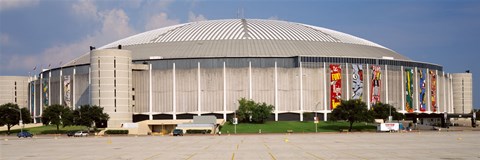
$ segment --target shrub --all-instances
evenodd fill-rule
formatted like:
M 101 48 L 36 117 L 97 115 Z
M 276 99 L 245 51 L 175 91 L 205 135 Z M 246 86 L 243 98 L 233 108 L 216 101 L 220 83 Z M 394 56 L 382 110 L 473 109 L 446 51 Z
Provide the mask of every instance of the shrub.
M 127 134 L 130 132 L 127 130 L 109 130 L 105 131 L 105 134 Z

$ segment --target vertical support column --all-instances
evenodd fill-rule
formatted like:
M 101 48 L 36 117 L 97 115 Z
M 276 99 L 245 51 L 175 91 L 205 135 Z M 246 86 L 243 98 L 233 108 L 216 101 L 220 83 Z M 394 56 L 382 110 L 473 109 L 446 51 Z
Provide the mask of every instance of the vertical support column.
M 429 113 L 433 112 L 431 110 L 431 82 L 429 69 L 427 69 L 426 72 L 426 84 L 425 82 L 427 95 L 426 97 L 427 101 L 427 112 Z
M 367 88 L 366 86 L 367 92 L 367 108 L 369 111 L 371 107 L 371 103 L 369 102 L 371 101 L 370 97 L 371 99 L 370 94 L 370 80 L 371 76 L 370 78 L 369 73 L 370 67 L 369 69 L 369 64 L 367 64 L 366 67 L 366 74 L 367 86 L 366 84 Z
M 300 121 L 303 121 L 303 110 L 304 106 L 303 101 L 303 76 L 302 63 L 300 59 L 299 62 L 299 72 L 300 76 L 299 74 L 300 84 Z
M 91 84 L 91 68 L 89 65 L 88 71 L 89 69 L 88 76 L 88 85 L 89 83 L 88 91 L 89 97 L 88 95 L 89 99 L 88 97 L 89 104 L 92 104 L 91 100 L 92 102 L 91 89 L 92 85 Z
M 51 88 L 52 90 L 51 83 L 51 70 L 49 70 L 48 85 L 48 98 L 49 96 L 48 103 L 49 107 L 51 104 L 52 99 L 51 96 L 52 98 L 51 93 Z
M 201 75 L 200 68 L 200 62 L 198 62 L 197 65 L 197 84 L 198 88 L 196 89 L 198 89 L 197 94 L 198 98 L 197 102 L 198 110 L 198 114 L 196 115 L 200 116 L 201 114 L 201 82 L 200 77 L 201 79 L 200 73 Z
M 227 119 L 226 111 L 227 109 L 227 95 L 226 97 L 227 92 L 226 75 L 226 63 L 224 60 L 223 65 L 223 120 L 226 121 Z
M 453 81 L 452 74 L 449 74 L 449 78 L 450 90 L 450 107 L 451 113 L 455 113 L 453 99 Z
M 62 95 L 63 95 L 62 89 L 63 87 L 63 81 L 62 77 L 63 73 L 62 72 L 62 68 L 60 69 L 59 84 L 59 104 L 62 105 L 63 105 Z
M 39 92 L 40 95 L 38 96 L 40 97 L 39 106 L 39 111 L 40 111 L 39 115 L 42 115 L 43 107 L 44 107 L 43 98 L 44 98 L 43 95 L 43 73 L 41 73 L 40 76 L 39 87 L 40 85 Z
M 175 63 L 173 63 L 172 73 L 173 77 L 172 75 L 173 81 L 173 94 L 172 98 L 173 97 L 172 103 L 173 107 L 172 105 L 173 109 L 173 120 L 176 120 L 176 78 L 175 71 L 176 73 L 175 68 Z
M 401 92 L 401 99 L 402 97 L 401 101 L 402 111 L 405 115 L 406 112 L 405 107 L 405 89 L 406 91 L 405 86 L 405 79 L 404 77 L 405 71 L 403 66 L 401 66 L 401 89 L 400 94 Z
M 447 102 L 446 87 L 447 82 L 446 84 L 447 77 L 446 79 L 445 73 L 446 72 L 442 71 L 442 78 L 443 94 L 443 102 L 444 112 L 447 112 Z
M 249 61 L 249 71 L 248 69 L 249 73 L 249 98 L 251 101 L 252 97 L 252 72 L 251 61 Z
M 385 89 L 386 87 L 385 92 L 386 92 L 385 97 L 386 98 L 385 101 L 386 104 L 389 104 L 389 88 L 388 81 L 389 83 L 388 76 L 388 67 L 389 66 L 385 65 Z
M 278 101 L 278 76 L 277 65 L 277 61 L 275 61 L 275 68 L 274 70 L 275 74 L 274 72 L 275 84 L 275 91 L 274 89 L 275 95 L 275 103 L 274 101 L 275 105 L 274 103 L 275 107 L 275 121 L 278 121 L 278 106 L 279 108 L 278 104 L 279 106 Z
M 34 124 L 37 123 L 36 120 L 36 99 L 35 101 L 36 95 L 36 90 L 35 79 L 37 78 L 33 77 L 32 79 L 33 89 L 33 95 L 32 99 L 33 103 L 33 112 L 32 110 L 33 116 L 33 122 Z
M 440 105 L 439 101 L 440 103 L 439 93 L 440 93 L 438 85 L 438 78 L 439 80 L 438 76 L 439 78 L 438 74 L 438 70 L 435 70 L 436 80 L 436 85 L 435 83 L 436 91 L 436 98 L 435 96 L 436 100 L 435 99 L 437 108 L 436 113 L 440 113 Z
M 421 111 L 419 109 L 419 97 L 418 88 L 419 84 L 418 79 L 418 71 L 416 66 L 414 69 L 415 82 L 414 85 L 415 85 L 414 89 L 415 93 L 415 102 L 416 110 L 417 112 Z
M 345 77 L 346 81 L 345 80 L 346 84 L 346 100 L 350 100 L 350 94 L 349 79 L 349 70 L 348 63 L 345 63 L 346 75 Z
M 75 81 L 76 73 L 76 65 L 73 70 L 72 79 L 72 103 L 71 101 L 72 105 L 74 111 L 76 108 L 76 99 L 75 95 L 76 91 L 75 93 L 76 89 L 75 85 L 76 79 Z
M 153 120 L 153 102 L 152 104 L 153 98 L 152 83 L 152 64 L 149 64 L 149 120 Z
M 328 97 L 327 92 L 327 82 L 328 78 L 326 70 L 326 64 L 325 62 L 323 63 L 324 69 L 323 67 L 324 83 L 324 88 L 323 86 L 324 92 L 324 121 L 327 121 L 327 114 L 328 106 L 327 95 Z

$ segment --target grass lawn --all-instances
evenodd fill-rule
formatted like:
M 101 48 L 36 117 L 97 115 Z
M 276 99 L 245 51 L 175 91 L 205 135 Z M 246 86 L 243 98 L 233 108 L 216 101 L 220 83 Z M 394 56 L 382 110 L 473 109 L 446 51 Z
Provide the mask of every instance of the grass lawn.
M 243 123 L 239 123 L 236 128 L 237 133 L 259 133 L 260 128 L 262 133 L 286 133 L 287 130 L 291 130 L 295 133 L 315 132 L 315 125 L 313 122 L 285 121 L 268 121 L 267 123 L 261 124 Z M 322 122 L 318 123 L 318 132 L 338 132 L 341 130 L 349 128 L 349 122 L 332 122 L 328 121 L 326 122 Z M 352 131 L 376 131 L 376 126 L 372 124 L 358 123 L 354 123 Z M 222 127 L 221 132 L 224 134 L 230 133 L 234 133 L 234 125 L 228 122 Z
M 56 126 L 54 125 L 51 125 L 47 126 L 43 126 L 28 128 L 24 128 L 24 130 L 29 132 L 33 134 L 56 134 Z M 66 133 L 69 131 L 74 131 L 84 130 L 88 129 L 84 126 L 68 126 L 64 128 L 61 125 L 59 128 L 59 133 L 62 134 Z M 20 132 L 20 129 L 14 129 L 16 130 L 11 130 L 10 132 L 15 135 L 16 133 Z M 5 131 L 0 131 L 0 134 L 5 134 L 7 133 L 6 129 Z

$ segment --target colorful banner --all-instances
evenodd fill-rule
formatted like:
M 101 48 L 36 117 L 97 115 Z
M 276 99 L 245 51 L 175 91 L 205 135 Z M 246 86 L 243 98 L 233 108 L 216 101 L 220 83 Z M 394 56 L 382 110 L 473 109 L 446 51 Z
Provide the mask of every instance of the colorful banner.
M 336 108 L 341 102 L 341 90 L 342 92 L 341 85 L 341 69 L 340 65 L 336 65 L 330 64 L 331 77 L 331 81 L 330 85 L 331 87 L 331 100 L 330 109 L 332 110 Z
M 404 73 L 405 73 L 405 108 L 407 112 L 411 113 L 414 111 L 413 106 L 413 86 L 414 86 L 412 82 L 413 74 L 413 69 L 405 69 Z
M 436 74 L 434 71 L 429 71 L 430 75 L 431 89 L 430 88 L 431 92 L 431 110 L 432 112 L 436 112 L 437 110 L 437 106 L 436 102 L 437 94 L 436 96 L 437 91 Z
M 363 95 L 363 68 L 361 64 L 352 64 L 353 71 L 352 80 L 352 90 L 353 92 L 352 99 L 361 99 Z
M 49 96 L 48 92 L 49 88 L 48 83 L 48 79 L 42 79 L 43 83 L 42 81 L 42 86 L 43 98 L 42 96 L 43 102 L 43 106 L 48 106 L 49 104 Z
M 71 103 L 71 86 L 70 75 L 65 75 L 67 76 L 64 76 L 63 86 L 64 96 L 64 104 L 68 107 L 70 107 Z
M 426 87 L 426 82 L 425 78 L 426 74 L 426 70 L 418 69 L 420 79 L 419 84 L 420 90 L 419 99 L 420 107 L 420 111 L 424 112 L 425 111 L 426 111 L 425 99 Z
M 381 88 L 381 70 L 380 66 L 378 66 L 372 65 L 372 76 L 371 81 L 372 79 L 371 90 L 371 98 L 370 96 L 371 101 L 371 105 L 375 105 L 376 103 L 380 102 Z

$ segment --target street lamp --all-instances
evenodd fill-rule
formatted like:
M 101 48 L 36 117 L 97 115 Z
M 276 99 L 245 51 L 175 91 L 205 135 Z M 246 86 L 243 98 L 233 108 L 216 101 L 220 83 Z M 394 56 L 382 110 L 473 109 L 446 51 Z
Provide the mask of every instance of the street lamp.
M 315 125 L 315 131 L 317 134 L 318 130 L 318 120 L 319 122 L 317 114 L 318 110 L 317 108 L 320 103 L 319 101 L 315 106 L 315 117 L 314 121 Z
M 18 111 L 19 111 L 19 112 L 20 117 L 19 124 L 21 128 L 21 132 L 23 132 L 23 123 L 22 114 L 20 109 L 12 108 L 13 107 L 9 107 L 7 108 L 12 109 Z

